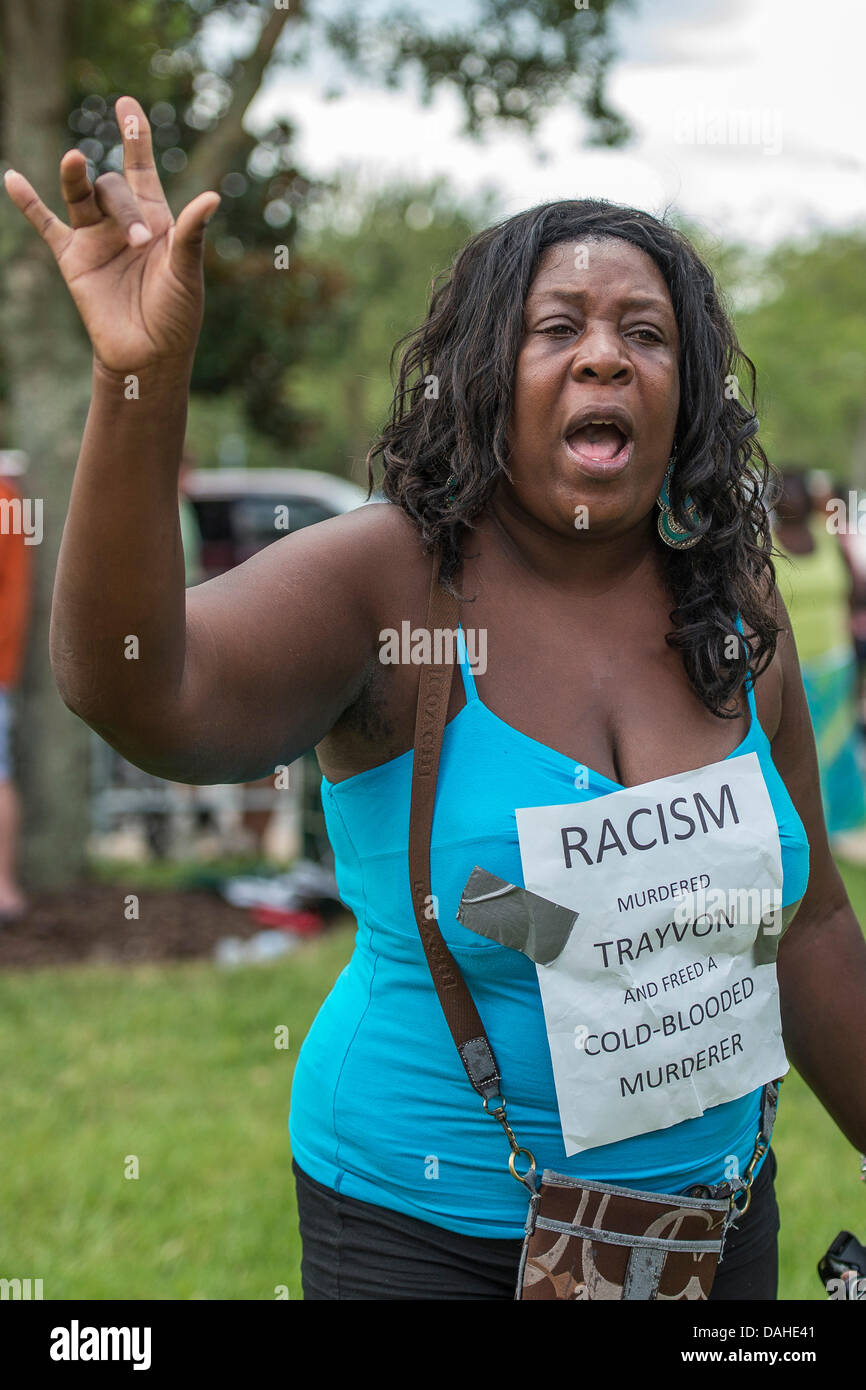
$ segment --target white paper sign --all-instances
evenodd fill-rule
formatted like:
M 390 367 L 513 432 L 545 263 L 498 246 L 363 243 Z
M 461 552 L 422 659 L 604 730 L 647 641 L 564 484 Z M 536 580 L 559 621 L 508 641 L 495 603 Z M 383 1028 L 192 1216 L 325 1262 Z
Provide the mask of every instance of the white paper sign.
M 580 913 L 563 951 L 551 964 L 537 966 L 566 1154 L 670 1126 L 745 1094 L 789 1070 L 782 1043 L 775 962 L 768 963 L 757 934 L 781 931 L 782 863 L 776 818 L 757 755 L 752 751 L 685 774 L 668 777 L 576 804 L 516 809 L 525 888 Z

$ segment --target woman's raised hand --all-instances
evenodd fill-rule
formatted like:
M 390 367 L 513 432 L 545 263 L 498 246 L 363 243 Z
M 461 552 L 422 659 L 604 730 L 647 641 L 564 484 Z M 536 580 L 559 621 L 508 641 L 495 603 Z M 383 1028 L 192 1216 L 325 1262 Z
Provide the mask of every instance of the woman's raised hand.
M 173 220 L 155 167 L 148 121 L 140 104 L 130 96 L 119 97 L 114 108 L 123 143 L 123 173 L 109 172 L 90 182 L 83 153 L 71 149 L 60 162 L 61 189 L 68 213 L 69 226 L 55 216 L 20 172 L 8 170 L 4 179 L 9 197 L 35 227 L 51 249 L 87 329 L 96 357 L 109 371 L 134 371 L 160 361 L 175 361 L 188 367 L 194 354 L 203 310 L 202 248 L 205 225 L 220 203 L 216 192 L 201 193 Z

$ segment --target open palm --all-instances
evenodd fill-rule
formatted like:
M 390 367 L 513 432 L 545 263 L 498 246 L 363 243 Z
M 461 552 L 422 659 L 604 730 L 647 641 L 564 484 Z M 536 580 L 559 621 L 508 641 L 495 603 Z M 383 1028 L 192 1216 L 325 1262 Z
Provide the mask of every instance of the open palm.
M 9 170 L 4 177 L 9 197 L 39 232 L 52 251 L 86 327 L 97 358 L 112 371 L 133 371 L 164 359 L 191 360 L 199 334 L 203 306 L 201 259 L 204 226 L 220 202 L 216 192 L 203 192 L 185 207 L 175 223 L 166 200 L 154 162 L 149 123 L 140 104 L 130 96 L 119 97 L 114 108 L 123 143 L 123 173 L 106 173 L 90 184 L 84 155 L 78 149 L 67 152 L 60 164 L 61 187 L 70 225 L 53 215 L 23 175 Z

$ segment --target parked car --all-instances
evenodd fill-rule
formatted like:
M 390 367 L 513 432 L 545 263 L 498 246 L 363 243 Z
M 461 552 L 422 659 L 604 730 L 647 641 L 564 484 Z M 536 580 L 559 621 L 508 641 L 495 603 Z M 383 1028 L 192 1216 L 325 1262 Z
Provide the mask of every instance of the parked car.
M 367 502 L 366 491 L 353 482 L 325 473 L 296 469 L 191 469 L 184 477 L 184 492 L 194 508 L 202 539 L 200 560 L 204 579 L 210 579 L 238 565 L 283 535 L 363 505 Z M 288 525 L 282 524 L 287 510 Z
M 228 571 L 287 534 L 367 504 L 366 491 L 350 481 L 329 474 L 299 469 L 189 469 L 184 472 L 181 508 L 192 509 L 200 536 L 196 582 L 204 582 Z M 133 820 L 142 824 L 152 854 L 162 858 L 171 852 L 174 828 L 189 803 L 182 788 L 137 769 L 94 733 L 91 770 L 93 828 L 99 833 L 110 833 Z M 296 774 L 302 857 L 309 860 L 330 862 L 332 857 L 325 830 L 319 795 L 319 767 L 312 750 L 299 759 Z M 277 796 L 285 795 L 264 783 L 236 789 L 243 799 L 244 823 L 253 828 L 265 822 Z M 187 547 L 189 530 L 182 527 Z M 368 501 L 382 500 L 375 492 Z

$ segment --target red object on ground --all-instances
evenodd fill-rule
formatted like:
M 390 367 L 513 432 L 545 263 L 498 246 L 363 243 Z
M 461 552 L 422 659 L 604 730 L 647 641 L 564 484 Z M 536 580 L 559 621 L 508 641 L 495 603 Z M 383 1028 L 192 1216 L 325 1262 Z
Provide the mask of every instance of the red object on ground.
M 317 913 L 295 909 L 281 909 L 263 906 L 251 909 L 252 919 L 262 925 L 291 931 L 301 935 L 314 935 L 321 931 L 324 925 L 323 920 Z

